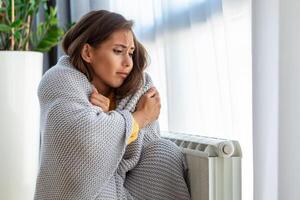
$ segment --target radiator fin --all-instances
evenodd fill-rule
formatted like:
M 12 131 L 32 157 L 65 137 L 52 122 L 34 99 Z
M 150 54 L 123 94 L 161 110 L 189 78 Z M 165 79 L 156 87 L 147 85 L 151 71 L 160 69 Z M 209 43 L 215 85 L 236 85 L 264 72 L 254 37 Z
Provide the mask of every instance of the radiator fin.
M 229 140 L 199 136 L 184 134 L 185 133 L 163 132 L 161 137 L 171 140 L 181 148 L 185 156 L 188 169 L 188 184 L 191 192 L 192 200 L 241 200 L 241 160 L 242 154 L 240 146 L 238 142 L 233 140 Z

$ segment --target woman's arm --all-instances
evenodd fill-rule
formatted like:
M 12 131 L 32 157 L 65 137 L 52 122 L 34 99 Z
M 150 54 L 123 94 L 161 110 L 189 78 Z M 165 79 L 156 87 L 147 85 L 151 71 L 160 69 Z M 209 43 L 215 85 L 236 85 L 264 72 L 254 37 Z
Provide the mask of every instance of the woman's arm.
M 88 98 L 92 90 L 92 87 L 86 78 L 78 71 L 74 69 L 66 67 L 57 67 L 49 70 L 44 76 L 40 84 L 38 92 L 41 108 L 42 149 L 40 174 L 37 183 L 37 191 L 40 187 L 45 191 L 49 191 L 48 198 L 56 199 L 57 196 L 64 199 L 91 199 L 97 196 L 101 189 L 109 180 L 113 175 L 117 168 L 124 154 L 127 140 L 130 135 L 132 128 L 132 116 L 130 112 L 125 110 L 106 113 L 90 103 Z

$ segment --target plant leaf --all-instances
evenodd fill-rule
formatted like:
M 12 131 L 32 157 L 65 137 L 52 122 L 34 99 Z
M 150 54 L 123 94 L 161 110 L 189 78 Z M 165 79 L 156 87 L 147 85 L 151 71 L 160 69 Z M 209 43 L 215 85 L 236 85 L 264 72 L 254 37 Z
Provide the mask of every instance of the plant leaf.
M 47 32 L 38 44 L 36 48 L 36 50 L 41 51 L 43 52 L 48 51 L 59 42 L 64 33 L 62 30 L 55 26 L 52 26 Z
M 22 26 L 22 21 L 23 20 L 19 19 L 15 21 L 10 25 L 11 27 L 12 28 L 18 28 Z
M 5 24 L 0 24 L 0 32 L 4 32 L 9 33 L 11 31 L 11 27 Z
M 15 31 L 14 33 L 15 39 L 19 40 L 21 35 L 20 31 Z
M 6 8 L 2 8 L 1 6 L 0 11 L 0 13 L 5 13 L 6 12 Z

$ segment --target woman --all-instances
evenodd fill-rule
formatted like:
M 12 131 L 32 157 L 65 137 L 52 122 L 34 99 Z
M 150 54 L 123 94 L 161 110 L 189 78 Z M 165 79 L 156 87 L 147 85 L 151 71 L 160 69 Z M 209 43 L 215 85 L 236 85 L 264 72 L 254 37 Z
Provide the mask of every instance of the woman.
M 146 64 L 146 52 L 141 44 L 137 40 L 132 31 L 132 22 L 127 20 L 122 16 L 112 12 L 102 10 L 91 12 L 82 17 L 77 24 L 68 31 L 63 40 L 63 46 L 66 56 L 61 57 L 56 65 L 46 72 L 41 81 L 38 92 L 41 109 L 41 125 L 42 137 L 41 162 L 36 186 L 35 199 L 133 199 L 190 199 L 187 185 L 184 178 L 185 168 L 183 156 L 176 144 L 159 138 L 159 128 L 157 120 L 160 110 L 160 100 L 158 92 L 152 85 L 151 79 L 144 71 Z

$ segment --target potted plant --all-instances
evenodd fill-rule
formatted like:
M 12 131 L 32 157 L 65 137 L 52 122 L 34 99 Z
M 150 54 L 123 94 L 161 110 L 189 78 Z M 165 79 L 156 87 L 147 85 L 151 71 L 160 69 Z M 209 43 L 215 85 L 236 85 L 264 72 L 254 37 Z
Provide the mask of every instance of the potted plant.
M 56 9 L 52 7 L 47 7 L 47 1 L 43 0 L 0 0 L 0 91 L 1 95 L 0 102 L 0 156 L 1 160 L 0 183 L 0 199 L 33 199 L 34 191 L 39 159 L 39 105 L 37 95 L 37 88 L 42 75 L 43 63 L 43 56 L 42 52 L 47 52 L 60 41 L 65 31 L 57 27 Z M 38 23 L 34 23 L 36 15 L 41 8 L 45 13 L 45 21 Z

